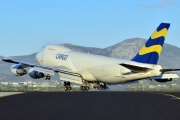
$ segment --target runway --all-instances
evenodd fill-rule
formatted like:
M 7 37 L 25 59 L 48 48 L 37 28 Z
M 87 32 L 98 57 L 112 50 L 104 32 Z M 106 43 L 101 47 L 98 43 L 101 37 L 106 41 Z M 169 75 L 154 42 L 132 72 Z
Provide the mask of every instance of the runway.
M 10 96 L 0 98 L 0 119 L 3 120 L 180 120 L 180 93 L 168 93 L 146 92 L 59 92 L 61 93 L 55 92 L 36 92 L 34 93 L 27 93 Z

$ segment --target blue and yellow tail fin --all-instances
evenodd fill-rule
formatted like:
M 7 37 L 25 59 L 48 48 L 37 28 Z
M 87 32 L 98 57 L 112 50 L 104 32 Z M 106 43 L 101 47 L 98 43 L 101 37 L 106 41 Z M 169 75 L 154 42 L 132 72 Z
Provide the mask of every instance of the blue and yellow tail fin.
M 136 62 L 152 64 L 157 64 L 158 60 L 162 50 L 165 38 L 167 34 L 168 30 L 170 26 L 170 24 L 168 23 L 161 23 L 154 33 L 152 35 L 145 44 L 140 50 L 137 54 L 132 60 L 132 61 L 136 61 Z

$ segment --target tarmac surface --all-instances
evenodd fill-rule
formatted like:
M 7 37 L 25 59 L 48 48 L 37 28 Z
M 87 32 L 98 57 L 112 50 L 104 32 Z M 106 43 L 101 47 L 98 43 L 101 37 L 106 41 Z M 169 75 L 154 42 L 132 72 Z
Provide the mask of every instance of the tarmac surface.
M 32 93 L 26 93 L 9 96 L 4 97 L 0 98 L 0 120 L 180 120 L 180 93 L 167 93 L 145 92 L 36 92 Z

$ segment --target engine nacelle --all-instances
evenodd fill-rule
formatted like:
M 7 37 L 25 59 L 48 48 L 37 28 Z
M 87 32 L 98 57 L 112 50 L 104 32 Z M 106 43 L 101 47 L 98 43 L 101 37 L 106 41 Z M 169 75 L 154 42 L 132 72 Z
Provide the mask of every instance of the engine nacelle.
M 13 75 L 18 76 L 22 76 L 26 74 L 27 74 L 26 68 L 25 70 L 22 65 L 18 64 L 16 65 L 11 66 L 10 70 Z
M 158 82 L 167 82 L 172 81 L 172 78 L 167 78 L 169 79 L 154 79 Z
M 36 71 L 32 68 L 30 69 L 29 70 L 29 75 L 31 78 L 38 79 L 43 78 L 45 76 L 44 73 Z

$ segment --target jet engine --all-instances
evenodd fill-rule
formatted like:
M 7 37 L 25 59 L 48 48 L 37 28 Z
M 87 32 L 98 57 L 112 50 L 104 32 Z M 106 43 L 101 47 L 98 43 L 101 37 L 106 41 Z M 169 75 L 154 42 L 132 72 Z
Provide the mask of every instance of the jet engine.
M 29 75 L 31 78 L 38 79 L 43 78 L 45 76 L 44 73 L 36 71 L 32 68 L 30 69 L 29 70 Z
M 154 79 L 158 82 L 167 82 L 172 81 L 172 78 L 167 78 L 169 79 Z
M 25 70 L 22 65 L 18 64 L 15 65 L 11 66 L 10 70 L 13 75 L 18 76 L 22 76 L 26 74 L 27 74 L 26 68 Z

